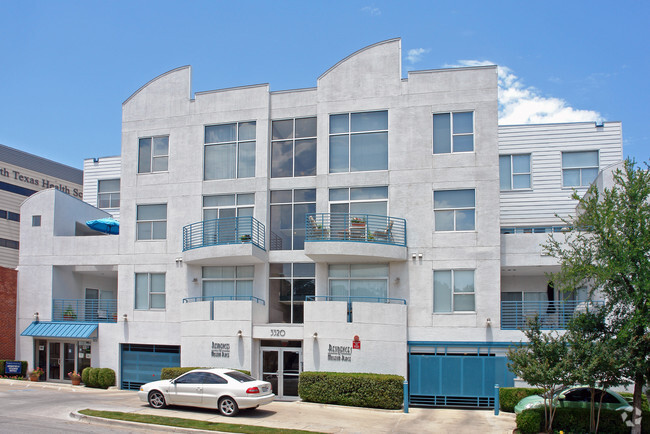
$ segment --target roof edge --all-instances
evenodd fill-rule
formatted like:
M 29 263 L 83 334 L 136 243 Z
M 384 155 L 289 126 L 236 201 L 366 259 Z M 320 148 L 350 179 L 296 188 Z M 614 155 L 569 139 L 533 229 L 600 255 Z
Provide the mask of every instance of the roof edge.
M 164 73 L 152 79 L 138 89 L 122 103 L 122 107 L 132 99 L 145 88 L 154 82 L 160 79 L 169 74 L 180 71 L 188 68 L 191 72 L 191 65 L 186 65 L 171 70 Z
M 318 77 L 317 81 L 319 81 L 336 68 L 341 64 L 353 57 L 365 51 L 381 45 L 396 42 L 401 42 L 401 37 L 396 37 L 398 38 L 394 38 L 382 41 L 369 45 L 354 52 L 338 62 L 327 70 L 322 74 Z M 401 65 L 401 58 L 400 63 Z

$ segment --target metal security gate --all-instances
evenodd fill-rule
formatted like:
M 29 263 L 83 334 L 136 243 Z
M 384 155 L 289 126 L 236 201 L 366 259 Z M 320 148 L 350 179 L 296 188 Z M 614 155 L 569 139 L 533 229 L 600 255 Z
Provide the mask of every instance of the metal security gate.
M 165 367 L 180 367 L 180 346 L 156 345 L 134 344 L 121 344 L 121 388 L 124 390 L 138 390 L 141 385 L 153 381 L 160 380 L 161 369 Z
M 508 370 L 506 355 L 495 355 L 505 351 L 496 351 L 490 346 L 468 345 L 468 343 L 427 343 L 410 344 L 409 357 L 409 404 L 415 406 L 456 407 L 494 408 L 495 383 L 502 387 L 512 387 L 514 383 L 514 375 Z

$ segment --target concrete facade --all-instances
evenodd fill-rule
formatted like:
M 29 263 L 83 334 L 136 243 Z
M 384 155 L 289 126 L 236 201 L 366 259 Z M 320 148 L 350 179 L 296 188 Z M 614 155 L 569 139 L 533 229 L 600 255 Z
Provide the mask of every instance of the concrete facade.
M 119 173 L 114 160 L 103 176 L 120 178 L 120 236 L 73 236 L 74 222 L 109 214 L 58 192 L 41 193 L 24 203 L 22 213 L 32 214 L 51 207 L 54 225 L 25 229 L 20 242 L 29 247 L 21 252 L 20 283 L 27 291 L 20 298 L 19 331 L 26 330 L 38 310 L 42 321 L 55 321 L 51 299 L 84 299 L 89 287 L 115 299 L 115 320 L 100 321 L 92 339 L 91 365 L 113 368 L 125 388 L 127 346 L 178 348 L 180 365 L 226 367 L 250 370 L 254 376 L 285 383 L 276 392 L 285 399 L 295 395 L 296 374 L 302 370 L 387 373 L 410 377 L 410 354 L 439 354 L 436 346 L 466 344 L 456 352 L 466 356 L 482 345 L 489 349 L 479 355 L 503 355 L 505 343 L 521 340 L 522 332 L 502 326 L 501 293 L 529 290 L 512 269 L 522 264 L 546 288 L 542 275 L 556 264 L 540 252 L 541 233 L 503 234 L 502 208 L 505 193 L 500 190 L 500 156 L 514 151 L 500 148 L 497 120 L 497 71 L 495 66 L 410 72 L 402 79 L 400 39 L 394 39 L 371 45 L 343 59 L 318 78 L 316 88 L 271 92 L 268 84 L 196 93 L 191 97 L 191 67 L 180 67 L 151 80 L 123 103 L 122 150 Z M 314 169 L 308 176 L 275 176 L 286 156 L 277 150 L 297 145 L 296 137 L 277 139 L 275 122 L 316 117 Z M 139 285 L 162 275 L 164 280 L 163 306 L 144 308 Z M 208 201 L 226 196 L 253 198 L 249 205 L 229 205 L 241 215 L 214 218 Z M 461 151 L 434 153 L 434 122 L 458 122 L 445 133 Z M 211 163 L 223 169 L 228 153 L 213 161 L 209 151 L 233 149 L 237 156 L 234 175 L 213 179 Z M 375 196 L 360 205 L 385 207 L 382 213 L 363 211 L 364 221 L 355 228 L 354 194 L 373 190 Z M 385 113 L 386 125 L 359 130 L 351 120 L 342 134 L 334 126 L 339 119 L 368 119 Z M 240 131 L 221 149 L 209 139 L 212 126 L 232 125 Z M 259 224 L 261 236 L 227 229 L 207 229 L 208 225 L 232 222 Z M 38 359 L 37 336 L 22 336 L 17 353 L 26 360 Z M 228 283 L 248 288 L 244 297 L 235 292 L 214 296 L 210 288 Z M 347 171 L 337 167 L 339 137 L 348 139 Z M 247 274 L 245 279 L 209 276 L 226 271 Z M 148 291 L 149 307 L 161 302 L 160 293 Z M 471 197 L 471 203 L 455 204 L 447 195 Z M 145 218 L 146 210 L 165 210 L 164 217 Z M 84 186 L 86 198 L 91 197 L 97 177 Z M 615 140 L 603 145 L 620 152 L 621 143 Z M 555 188 L 566 202 L 571 189 Z M 165 230 L 155 235 L 156 223 L 164 220 Z M 349 206 L 348 214 L 337 214 L 340 205 Z M 370 137 L 373 148 L 358 144 Z M 461 150 L 470 135 L 471 149 Z M 228 242 L 213 242 L 225 233 Z M 338 203 L 335 195 L 349 194 Z M 444 286 L 453 279 L 456 289 Z M 523 218 L 518 227 L 531 224 Z

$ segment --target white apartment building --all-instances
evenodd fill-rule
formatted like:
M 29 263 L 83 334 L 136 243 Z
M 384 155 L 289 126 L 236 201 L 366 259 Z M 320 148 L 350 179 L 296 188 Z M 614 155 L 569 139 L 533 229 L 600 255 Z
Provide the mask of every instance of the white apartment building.
M 551 231 L 561 232 L 563 224 L 555 215 L 573 212 L 572 190 L 584 191 L 602 169 L 622 159 L 621 123 L 497 126 L 497 69 L 492 66 L 408 72 L 402 79 L 400 39 L 393 39 L 368 46 L 340 61 L 318 78 L 315 88 L 271 92 L 267 84 L 191 93 L 191 67 L 181 67 L 154 78 L 123 103 L 122 156 L 85 162 L 84 202 L 57 191 L 42 191 L 23 203 L 21 214 L 41 217 L 41 227 L 32 227 L 29 218 L 22 221 L 17 356 L 47 368 L 48 379 L 65 381 L 67 372 L 90 365 L 115 369 L 120 387 L 129 389 L 159 377 L 161 367 L 182 365 L 239 368 L 271 382 L 280 399 L 296 399 L 300 371 L 376 372 L 402 375 L 408 380 L 411 405 L 493 406 L 494 384 L 513 385 L 513 376 L 506 368 L 505 350 L 514 341 L 518 343 L 527 314 L 541 313 L 549 328 L 561 329 L 584 296 L 580 289 L 567 300 L 556 292 L 544 274 L 558 265 L 539 246 Z M 120 235 L 75 236 L 75 225 L 119 212 Z M 120 206 L 102 210 L 100 194 L 117 193 Z M 119 180 L 119 190 L 102 191 L 101 180 Z

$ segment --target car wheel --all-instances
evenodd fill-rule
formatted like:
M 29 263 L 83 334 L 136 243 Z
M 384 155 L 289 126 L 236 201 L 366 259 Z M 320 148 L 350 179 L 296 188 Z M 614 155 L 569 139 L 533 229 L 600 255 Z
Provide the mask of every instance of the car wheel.
M 237 403 L 233 398 L 227 396 L 221 398 L 218 403 L 218 407 L 219 411 L 223 416 L 227 416 L 229 417 L 234 416 L 238 413 L 239 409 Z
M 164 396 L 161 391 L 154 390 L 149 393 L 148 397 L 148 401 L 151 407 L 159 409 L 163 408 L 167 405 L 166 404 Z

